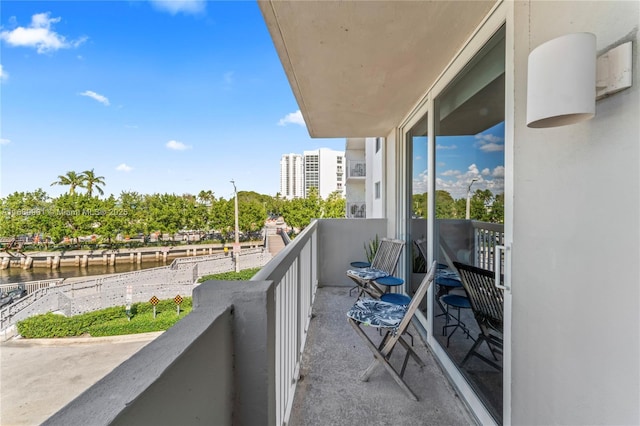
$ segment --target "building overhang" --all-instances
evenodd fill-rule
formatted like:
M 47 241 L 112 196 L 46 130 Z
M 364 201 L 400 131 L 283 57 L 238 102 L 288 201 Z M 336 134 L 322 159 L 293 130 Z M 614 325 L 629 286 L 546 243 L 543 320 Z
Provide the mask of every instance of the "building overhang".
M 460 50 L 493 7 L 497 1 L 302 1 L 258 0 L 259 5 L 290 84 L 306 123 L 309 134 L 313 137 L 355 137 L 386 136 L 418 102 Z

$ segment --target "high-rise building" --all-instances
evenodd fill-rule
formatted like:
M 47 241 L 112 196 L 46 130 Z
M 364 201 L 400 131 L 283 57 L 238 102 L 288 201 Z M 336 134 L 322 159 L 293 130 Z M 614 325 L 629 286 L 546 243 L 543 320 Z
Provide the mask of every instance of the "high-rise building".
M 294 154 L 292 153 L 283 155 L 280 162 L 280 194 L 282 198 L 287 199 L 301 198 L 305 196 L 304 187 L 303 156 L 299 154 Z
M 345 191 L 345 183 L 344 179 L 345 163 L 345 155 L 344 151 L 337 151 L 326 148 L 322 148 L 312 151 L 304 151 L 303 155 L 304 159 L 304 183 L 305 197 L 309 194 L 309 189 L 313 187 L 318 188 L 318 195 L 325 200 L 332 192 L 339 191 L 344 197 Z
M 339 191 L 344 197 L 345 193 L 345 177 L 346 163 L 344 151 L 337 151 L 326 148 L 311 151 L 306 151 L 302 154 L 286 154 L 282 156 L 280 164 L 280 194 L 284 199 L 302 198 L 307 196 L 310 188 L 318 188 L 318 195 L 325 200 L 332 192 Z

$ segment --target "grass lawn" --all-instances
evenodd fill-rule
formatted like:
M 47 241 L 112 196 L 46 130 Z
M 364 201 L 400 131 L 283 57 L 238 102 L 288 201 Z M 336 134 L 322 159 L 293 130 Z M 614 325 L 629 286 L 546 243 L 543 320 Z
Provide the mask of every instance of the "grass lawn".
M 239 272 L 228 272 L 204 276 L 197 280 L 200 283 L 209 280 L 217 280 L 232 281 L 236 280 L 243 281 L 249 280 L 262 268 L 252 268 L 243 270 Z

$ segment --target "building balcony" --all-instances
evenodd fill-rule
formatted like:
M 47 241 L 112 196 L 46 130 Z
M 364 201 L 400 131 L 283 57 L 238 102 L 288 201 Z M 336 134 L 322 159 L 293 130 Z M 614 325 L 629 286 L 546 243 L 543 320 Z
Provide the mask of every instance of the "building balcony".
M 44 424 L 208 424 L 267 425 L 358 424 L 471 424 L 473 420 L 421 338 L 424 332 L 417 320 L 411 327 L 415 348 L 427 365 L 421 369 L 410 360 L 405 378 L 420 400 L 417 404 L 408 398 L 381 366 L 368 382 L 361 382 L 358 377 L 372 359 L 371 354 L 346 321 L 346 312 L 355 300 L 349 293 L 350 282 L 345 275 L 351 261 L 363 259 L 363 241 L 386 234 L 386 219 L 351 220 L 329 219 L 314 222 L 248 282 L 209 281 L 195 288 L 192 313 L 131 357 L 61 410 L 47 420 Z M 371 337 L 380 339 L 374 329 Z
M 366 178 L 366 161 L 350 160 L 349 159 L 347 167 L 347 183 L 351 180 L 362 180 Z
M 346 207 L 347 211 L 347 218 L 352 219 L 362 219 L 366 218 L 366 202 L 362 201 L 356 201 L 352 202 L 348 202 Z

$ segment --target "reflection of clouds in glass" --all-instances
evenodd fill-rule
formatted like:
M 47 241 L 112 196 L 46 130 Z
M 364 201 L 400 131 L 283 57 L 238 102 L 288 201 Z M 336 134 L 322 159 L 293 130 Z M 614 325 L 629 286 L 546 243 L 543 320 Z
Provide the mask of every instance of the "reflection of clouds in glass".
M 472 188 L 472 193 L 476 190 L 489 190 L 496 195 L 504 192 L 504 166 L 496 166 L 492 172 L 488 167 L 480 171 L 475 163 L 469 166 L 465 173 L 455 170 L 448 170 L 440 174 L 436 181 L 436 189 L 449 192 L 454 199 L 466 198 L 466 195 L 469 184 L 475 179 Z
M 504 150 L 504 138 L 493 134 L 489 133 L 487 134 L 479 134 L 475 136 L 476 140 L 474 146 L 478 148 L 484 152 L 496 152 Z
M 489 143 L 484 145 L 483 145 L 479 148 L 484 152 L 493 152 L 502 151 L 504 150 L 504 146 L 503 144 Z
M 414 178 L 412 184 L 412 194 L 422 194 L 428 192 L 428 174 L 427 170 L 424 170 L 415 177 Z

